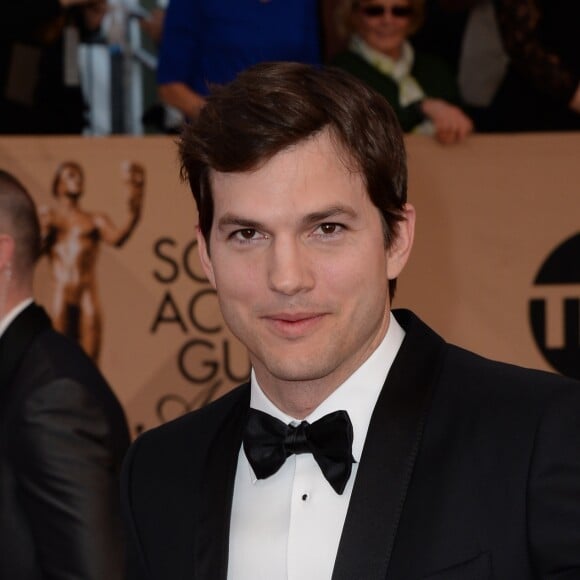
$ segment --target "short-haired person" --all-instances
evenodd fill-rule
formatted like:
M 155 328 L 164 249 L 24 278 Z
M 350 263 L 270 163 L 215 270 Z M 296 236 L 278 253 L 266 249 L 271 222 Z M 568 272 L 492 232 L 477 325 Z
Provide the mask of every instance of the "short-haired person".
M 348 40 L 348 48 L 334 57 L 333 64 L 355 75 L 384 96 L 393 107 L 404 131 L 432 135 L 442 144 L 453 144 L 464 140 L 473 131 L 473 123 L 460 107 L 460 94 L 454 74 L 444 61 L 430 54 L 414 49 L 409 41 L 410 37 L 419 30 L 423 23 L 425 0 L 338 0 L 336 9 L 339 28 Z
M 276 62 L 249 69 L 230 84 L 214 90 L 198 120 L 184 130 L 180 147 L 183 171 L 192 188 L 199 213 L 198 240 L 202 264 L 217 292 L 225 321 L 249 351 L 252 364 L 251 380 L 208 406 L 141 435 L 125 460 L 122 492 L 134 577 L 161 580 L 169 578 L 253 580 L 484 579 L 580 578 L 580 383 L 554 375 L 490 361 L 447 343 L 410 311 L 390 310 L 396 281 L 410 255 L 416 214 L 406 198 L 407 175 L 403 138 L 389 103 L 352 76 L 339 70 Z
M 20 182 L 7 172 L 0 169 L 0 578 L 10 580 L 120 580 L 125 578 L 125 556 L 118 490 L 122 459 L 129 445 L 129 434 L 122 407 L 94 364 L 76 343 L 54 331 L 44 310 L 33 302 L 33 274 L 40 250 L 40 231 L 35 204 Z

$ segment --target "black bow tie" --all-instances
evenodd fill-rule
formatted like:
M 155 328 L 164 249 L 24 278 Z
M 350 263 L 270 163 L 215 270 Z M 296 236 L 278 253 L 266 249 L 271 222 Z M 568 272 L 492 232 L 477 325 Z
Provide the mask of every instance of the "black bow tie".
M 255 409 L 249 409 L 248 418 L 243 443 L 245 453 L 258 479 L 264 479 L 276 473 L 284 463 L 287 457 L 293 454 L 311 453 L 328 481 L 338 494 L 342 494 L 352 471 L 352 465 L 355 461 L 352 455 L 353 427 L 346 411 L 337 411 L 329 414 L 311 424 L 303 420 L 298 426 L 287 425 L 274 417 Z

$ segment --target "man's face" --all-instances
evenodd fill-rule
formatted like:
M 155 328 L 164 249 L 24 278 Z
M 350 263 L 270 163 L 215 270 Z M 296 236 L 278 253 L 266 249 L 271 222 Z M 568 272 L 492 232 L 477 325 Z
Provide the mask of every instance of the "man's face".
M 328 134 L 324 133 L 278 154 L 257 170 L 243 173 L 212 173 L 214 213 L 209 252 L 202 235 L 198 236 L 202 262 L 207 275 L 217 291 L 223 316 L 234 334 L 247 346 L 259 383 L 273 401 L 279 404 L 283 396 L 278 396 L 294 384 L 311 385 L 328 395 L 362 364 L 383 338 L 388 324 L 388 279 L 396 277 L 404 265 L 412 241 L 413 211 L 409 206 L 405 212 L 409 217 L 399 229 L 402 233 L 389 250 L 385 249 L 380 213 L 368 197 L 360 175 L 346 168 Z

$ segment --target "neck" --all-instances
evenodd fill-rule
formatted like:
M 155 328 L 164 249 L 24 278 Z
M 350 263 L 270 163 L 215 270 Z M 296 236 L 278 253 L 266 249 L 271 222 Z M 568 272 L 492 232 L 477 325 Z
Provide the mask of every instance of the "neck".
M 395 61 L 397 61 L 401 59 L 402 54 L 402 50 L 400 47 L 398 48 L 390 51 L 386 53 L 385 54 Z
M 1 287 L 0 290 L 0 320 L 6 316 L 12 309 L 25 300 L 32 297 L 32 286 L 29 284 L 23 284 L 19 285 L 13 280 L 9 287 L 7 287 L 4 296 Z

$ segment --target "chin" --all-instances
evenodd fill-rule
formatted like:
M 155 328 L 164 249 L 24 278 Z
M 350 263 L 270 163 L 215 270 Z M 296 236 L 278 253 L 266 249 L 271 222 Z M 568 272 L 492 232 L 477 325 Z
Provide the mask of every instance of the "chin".
M 286 364 L 272 365 L 268 366 L 268 372 L 278 380 L 290 382 L 309 382 L 316 381 L 328 376 L 329 372 L 328 368 L 321 366 L 319 361 L 313 364 L 309 364 L 305 361 L 294 360 L 291 365 Z

